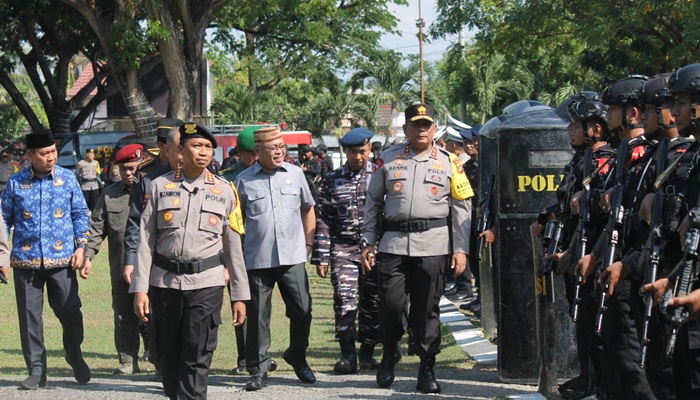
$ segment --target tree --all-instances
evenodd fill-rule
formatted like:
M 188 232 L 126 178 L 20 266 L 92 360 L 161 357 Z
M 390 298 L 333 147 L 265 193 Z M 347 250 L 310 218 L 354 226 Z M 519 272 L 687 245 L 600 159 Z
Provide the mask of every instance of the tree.
M 0 20 L 5 28 L 0 34 L 0 83 L 33 131 L 42 128 L 46 122 L 54 132 L 65 132 L 77 130 L 98 104 L 97 100 L 105 98 L 108 93 L 100 83 L 106 75 L 106 70 L 97 71 L 92 82 L 70 99 L 66 98 L 72 58 L 81 52 L 89 58 L 95 59 L 99 53 L 99 49 L 94 46 L 94 37 L 85 32 L 85 26 L 77 14 L 70 8 L 60 3 L 37 0 L 7 0 L 0 4 Z M 31 99 L 25 96 L 30 92 L 21 86 L 27 83 L 11 72 L 23 66 L 24 77 L 30 80 L 36 98 Z M 96 100 L 86 105 L 82 105 L 90 92 L 97 87 L 98 89 Z M 34 107 L 39 102 L 45 111 L 38 115 Z M 41 114 L 45 114 L 46 119 L 42 120 Z

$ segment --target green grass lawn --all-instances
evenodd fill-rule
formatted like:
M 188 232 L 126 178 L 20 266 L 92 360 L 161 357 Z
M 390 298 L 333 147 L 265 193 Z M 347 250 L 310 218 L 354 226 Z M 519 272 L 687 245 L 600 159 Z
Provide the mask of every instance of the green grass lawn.
M 103 243 L 103 251 L 94 259 L 92 273 L 87 281 L 80 280 L 80 292 L 83 308 L 85 331 L 85 340 L 82 347 L 84 355 L 95 376 L 110 375 L 118 365 L 113 337 L 113 312 L 111 308 L 111 293 L 107 257 L 107 244 Z M 330 280 L 317 277 L 314 266 L 308 266 L 313 303 L 313 318 L 308 355 L 309 364 L 317 372 L 330 373 L 340 354 L 338 345 L 334 340 L 334 321 L 332 304 L 333 300 Z M 27 373 L 21 350 L 14 287 L 11 278 L 9 285 L 0 285 L 0 304 L 4 305 L 0 326 L 0 374 L 21 376 Z M 61 341 L 62 329 L 45 299 L 44 318 L 44 333 L 47 352 L 49 374 L 56 376 L 73 376 L 70 368 L 63 358 L 64 354 Z M 225 301 L 222 313 L 224 323 L 219 330 L 219 341 L 212 365 L 212 374 L 225 374 L 235 366 L 237 356 L 230 309 Z M 277 360 L 279 373 L 292 373 L 292 368 L 283 361 L 281 356 L 289 341 L 289 326 L 283 302 L 276 290 L 273 297 L 272 344 L 270 351 L 273 358 Z M 455 343 L 448 329 L 443 325 L 443 339 L 442 352 L 438 357 L 437 368 L 473 368 L 474 363 Z M 419 360 L 417 356 L 404 357 L 397 370 L 417 370 Z M 381 358 L 381 348 L 375 356 Z M 404 337 L 404 355 L 406 349 Z

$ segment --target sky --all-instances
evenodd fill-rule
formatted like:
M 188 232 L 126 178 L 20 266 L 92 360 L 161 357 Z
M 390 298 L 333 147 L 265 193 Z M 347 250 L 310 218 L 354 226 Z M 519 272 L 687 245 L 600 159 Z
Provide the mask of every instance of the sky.
M 412 54 L 419 55 L 418 29 L 415 24 L 419 14 L 418 0 L 408 0 L 408 6 L 399 6 L 395 4 L 389 4 L 389 10 L 397 17 L 398 21 L 397 30 L 402 31 L 402 36 L 394 35 L 384 35 L 380 41 L 381 45 L 386 48 L 404 53 L 406 55 Z M 436 61 L 442 58 L 443 54 L 452 43 L 457 41 L 459 37 L 455 36 L 450 38 L 434 40 L 430 43 L 423 43 L 424 60 L 429 61 Z M 429 0 L 421 0 L 421 13 L 426 25 L 423 30 L 425 35 L 431 24 L 436 18 L 435 1 Z

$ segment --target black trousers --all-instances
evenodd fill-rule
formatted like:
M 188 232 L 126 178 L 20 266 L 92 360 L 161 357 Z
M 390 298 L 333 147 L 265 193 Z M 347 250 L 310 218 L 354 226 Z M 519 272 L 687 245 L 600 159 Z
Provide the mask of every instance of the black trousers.
M 648 383 L 645 372 L 639 365 L 639 357 L 640 345 L 639 336 L 632 309 L 632 295 L 639 297 L 636 293 L 631 294 L 631 283 L 627 280 L 617 284 L 614 295 L 606 300 L 607 309 L 604 315 L 602 334 L 606 354 L 620 386 L 616 396 L 622 399 L 645 399 L 654 400 L 655 398 Z
M 675 380 L 676 398 L 682 400 L 700 399 L 700 320 L 694 319 L 685 323 L 679 328 L 674 349 L 673 360 L 673 371 Z
M 444 290 L 444 277 L 447 266 L 448 256 L 416 257 L 403 256 L 386 253 L 378 253 L 378 264 L 380 295 L 379 322 L 379 338 L 385 348 L 397 345 L 404 333 L 403 317 L 410 297 L 410 309 L 408 315 L 408 325 L 414 336 L 415 343 L 414 347 L 416 352 L 420 357 L 433 356 L 440 352 L 441 339 L 439 302 Z
M 112 281 L 112 306 L 114 313 L 114 340 L 120 363 L 134 363 L 138 358 L 140 343 L 140 328 L 141 322 L 134 312 L 134 294 L 129 292 L 129 284 L 122 281 Z
M 63 331 L 63 344 L 66 355 L 66 361 L 74 368 L 82 359 L 81 346 L 84 337 L 83 318 L 76 274 L 71 268 L 35 269 L 25 269 L 15 268 L 13 273 L 15 286 L 22 349 L 29 375 L 39 375 L 46 374 L 46 350 L 44 344 L 42 311 L 44 299 L 44 286 L 46 286 L 49 304 L 62 325 Z
M 95 206 L 99 196 L 99 191 L 98 189 L 94 189 L 92 190 L 82 190 L 82 192 L 84 196 L 89 210 L 93 210 L 94 206 Z
M 290 322 L 290 343 L 287 351 L 293 362 L 298 363 L 306 362 L 306 351 L 309 345 L 309 336 L 312 317 L 312 310 L 308 279 L 304 263 L 290 266 L 283 266 L 272 268 L 247 270 L 251 295 L 251 299 L 248 303 L 246 334 L 246 367 L 250 374 L 268 372 L 270 367 L 270 357 L 268 351 L 271 341 L 270 330 L 271 306 L 271 297 L 275 284 L 277 284 L 286 307 L 286 315 Z
M 218 328 L 221 323 L 221 311 L 223 300 L 223 286 L 184 291 L 173 289 L 164 289 L 151 286 L 149 292 L 157 348 L 156 352 L 159 362 L 165 394 L 171 399 L 206 399 L 209 369 L 217 341 Z

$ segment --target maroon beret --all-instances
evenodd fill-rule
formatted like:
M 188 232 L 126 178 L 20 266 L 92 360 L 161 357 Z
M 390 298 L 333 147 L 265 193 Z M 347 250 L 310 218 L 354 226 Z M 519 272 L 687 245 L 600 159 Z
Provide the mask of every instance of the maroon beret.
M 113 161 L 114 164 L 127 163 L 136 161 L 140 160 L 143 152 L 143 146 L 137 143 L 133 143 L 123 147 L 116 155 Z

